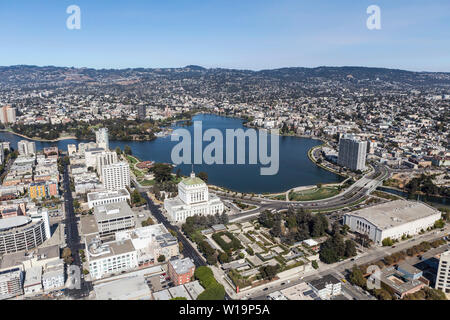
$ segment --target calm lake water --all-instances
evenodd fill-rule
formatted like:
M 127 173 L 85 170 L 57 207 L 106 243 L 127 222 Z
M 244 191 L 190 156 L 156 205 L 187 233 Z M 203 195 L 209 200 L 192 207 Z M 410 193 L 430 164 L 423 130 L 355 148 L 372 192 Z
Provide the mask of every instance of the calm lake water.
M 194 165 L 195 172 L 204 171 L 208 173 L 209 183 L 225 187 L 234 191 L 261 193 L 270 192 L 281 192 L 299 186 L 313 185 L 319 183 L 333 183 L 342 181 L 341 177 L 318 167 L 309 160 L 307 153 L 310 148 L 320 144 L 319 140 L 295 137 L 280 137 L 280 143 L 279 170 L 278 174 L 271 176 L 260 176 L 261 164 L 253 165 L 246 164 L 222 165 Z M 134 155 L 143 160 L 171 163 L 171 155 L 172 149 L 178 142 L 172 142 L 170 135 L 151 141 L 144 142 L 120 141 L 110 141 L 110 147 L 113 151 L 118 145 L 123 151 L 124 145 L 129 145 Z M 246 130 L 241 119 L 231 118 L 213 115 L 202 115 L 194 116 L 193 121 L 202 121 L 203 131 L 212 128 L 220 129 L 225 141 L 225 130 L 242 128 Z M 56 143 L 36 142 L 37 149 L 55 145 L 66 152 L 67 145 L 82 142 L 77 140 L 64 140 Z M 22 138 L 6 132 L 0 132 L 0 139 L 11 142 L 11 146 L 16 149 L 18 143 Z M 180 165 L 181 173 L 188 176 L 191 171 L 191 165 Z M 193 135 L 193 125 L 184 127 Z M 203 142 L 204 149 L 210 142 Z M 180 128 L 179 124 L 172 129 Z

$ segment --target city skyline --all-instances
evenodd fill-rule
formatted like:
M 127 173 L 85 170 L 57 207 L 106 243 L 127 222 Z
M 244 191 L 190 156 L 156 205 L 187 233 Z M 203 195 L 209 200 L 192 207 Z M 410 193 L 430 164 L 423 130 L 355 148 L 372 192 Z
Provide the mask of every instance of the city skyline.
M 1 3 L 0 26 L 2 30 L 14 29 L 14 33 L 3 32 L 3 50 L 0 54 L 1 65 L 48 65 L 96 68 L 150 68 L 183 67 L 187 65 L 199 65 L 208 68 L 231 68 L 256 70 L 286 67 L 354 66 L 382 67 L 415 71 L 450 72 L 450 62 L 446 54 L 449 49 L 448 9 L 450 5 L 442 0 L 424 4 L 420 1 L 398 1 L 394 3 L 387 1 L 365 1 L 355 4 L 350 1 L 314 4 L 288 0 L 274 2 L 264 1 L 229 2 L 219 1 L 209 3 L 202 1 L 173 1 L 169 3 L 150 1 L 139 1 L 107 3 L 81 1 L 61 1 L 57 4 L 26 1 L 18 3 Z M 365 26 L 369 15 L 365 10 L 374 3 L 381 8 L 381 30 L 370 30 Z M 68 15 L 65 9 L 74 4 L 81 8 L 81 30 L 69 30 L 66 26 Z

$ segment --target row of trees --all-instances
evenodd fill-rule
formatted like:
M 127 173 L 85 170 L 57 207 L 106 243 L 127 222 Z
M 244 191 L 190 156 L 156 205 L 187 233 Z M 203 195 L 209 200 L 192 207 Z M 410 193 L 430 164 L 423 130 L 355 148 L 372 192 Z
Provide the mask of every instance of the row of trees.
M 328 220 L 321 212 L 314 215 L 302 208 L 297 210 L 291 208 L 285 213 L 279 213 L 275 214 L 269 211 L 265 211 L 259 216 L 258 220 L 260 224 L 267 228 L 270 228 L 270 232 L 272 236 L 280 238 L 282 242 L 290 244 L 307 239 L 325 235 L 328 228 Z
M 450 197 L 450 192 L 449 188 L 445 187 L 440 187 L 434 184 L 432 180 L 434 176 L 422 174 L 421 176 L 411 179 L 405 186 L 406 191 L 412 194 L 419 192 L 425 193 L 427 195 L 438 195 L 448 197 Z
M 219 284 L 215 278 L 212 271 L 209 267 L 202 266 L 195 269 L 194 276 L 206 290 L 200 294 L 197 298 L 197 300 L 224 300 L 225 296 L 225 290 L 223 285 Z
M 356 256 L 357 253 L 356 248 L 356 243 L 352 240 L 348 240 L 344 241 L 340 225 L 336 222 L 333 226 L 333 229 L 331 233 L 331 237 L 321 244 L 319 256 L 320 260 L 328 264 L 334 263 L 340 261 L 341 259 Z

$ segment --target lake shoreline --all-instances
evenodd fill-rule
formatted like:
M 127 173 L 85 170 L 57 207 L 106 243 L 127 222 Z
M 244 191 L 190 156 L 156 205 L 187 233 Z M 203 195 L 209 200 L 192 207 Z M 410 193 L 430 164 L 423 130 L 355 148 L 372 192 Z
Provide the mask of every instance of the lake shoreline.
M 340 183 L 345 178 L 318 166 L 307 157 L 308 149 L 321 144 L 321 139 L 306 137 L 285 136 L 280 141 L 279 173 L 269 176 L 261 175 L 260 170 L 264 165 L 238 164 L 222 166 L 218 165 L 208 165 L 204 162 L 194 165 L 195 172 L 207 172 L 209 176 L 209 183 L 227 189 L 239 192 L 260 194 L 267 193 L 279 193 L 294 188 L 319 184 Z M 171 153 L 178 142 L 171 140 L 170 136 L 158 137 L 152 141 L 116 141 L 110 140 L 110 149 L 115 150 L 118 146 L 123 150 L 126 144 L 131 148 L 133 156 L 143 161 L 151 161 L 163 163 L 172 163 Z M 204 130 L 212 128 L 218 128 L 225 134 L 226 129 L 245 129 L 242 118 L 219 115 L 208 113 L 203 113 L 195 116 L 192 120 L 202 121 Z M 86 140 L 67 139 L 55 141 L 42 141 L 36 140 L 36 146 L 38 150 L 55 145 L 61 150 L 66 151 L 68 145 L 82 142 Z M 21 140 L 20 135 L 4 129 L 0 136 L 5 141 L 10 141 L 12 147 L 17 148 L 17 143 Z M 176 167 L 180 169 L 182 175 L 189 176 L 192 170 L 192 166 L 182 164 Z M 193 126 L 183 127 L 193 134 Z M 177 125 L 169 127 L 176 130 Z

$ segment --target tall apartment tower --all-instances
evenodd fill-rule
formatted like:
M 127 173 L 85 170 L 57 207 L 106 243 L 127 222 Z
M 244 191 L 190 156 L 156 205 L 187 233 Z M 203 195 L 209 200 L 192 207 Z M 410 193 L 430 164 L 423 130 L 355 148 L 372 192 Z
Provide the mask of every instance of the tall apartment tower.
M 12 108 L 11 106 L 3 106 L 0 110 L 0 119 L 1 123 L 5 124 L 14 123 L 16 122 L 16 108 Z
M 102 168 L 105 166 L 113 164 L 118 162 L 118 157 L 116 152 L 112 152 L 108 151 L 109 152 L 103 152 L 99 154 L 96 155 L 97 164 L 96 165 L 97 171 L 98 173 L 102 173 Z
M 141 119 L 142 120 L 146 118 L 147 106 L 143 105 L 138 105 L 137 108 L 137 115 L 138 119 Z
M 116 191 L 120 189 L 124 189 L 130 186 L 130 168 L 127 162 L 120 162 L 109 165 L 103 166 L 101 173 L 102 181 L 105 189 L 112 191 Z
M 108 129 L 106 128 L 101 128 L 97 131 L 96 132 L 96 142 L 99 148 L 102 148 L 106 150 L 104 151 L 109 151 L 109 144 Z
M 440 259 L 437 275 L 435 289 L 441 290 L 442 291 L 447 294 L 450 293 L 450 250 L 441 254 Z
M 339 141 L 338 164 L 342 166 L 350 169 L 355 171 L 358 170 L 365 171 L 365 167 L 367 148 L 367 141 L 362 141 L 358 140 L 355 136 L 351 135 L 342 135 Z
M 27 156 L 34 154 L 36 154 L 36 143 L 32 141 L 22 140 L 18 142 L 18 151 L 20 155 Z

